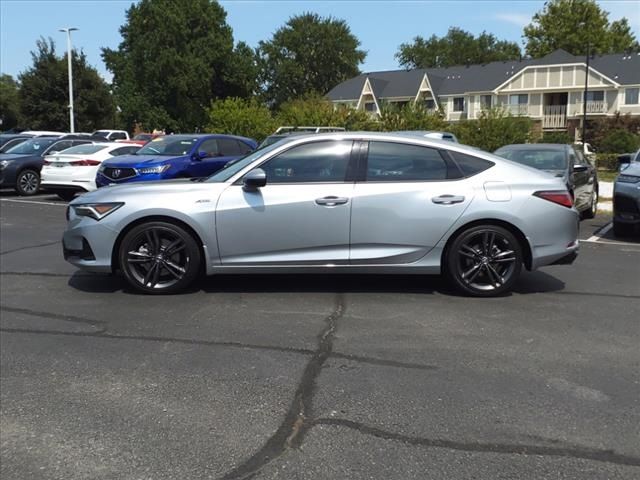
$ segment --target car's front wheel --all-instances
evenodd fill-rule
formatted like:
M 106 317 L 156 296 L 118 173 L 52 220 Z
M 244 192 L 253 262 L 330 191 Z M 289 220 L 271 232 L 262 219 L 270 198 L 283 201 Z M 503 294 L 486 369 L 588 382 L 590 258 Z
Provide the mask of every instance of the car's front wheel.
M 614 220 L 613 223 L 613 232 L 616 237 L 627 237 L 632 235 L 633 229 L 632 225 L 627 224 L 618 222 Z
M 118 256 L 120 267 L 129 284 L 135 289 L 142 292 L 152 294 L 163 294 L 174 293 L 184 289 L 192 283 L 199 273 L 201 261 L 200 248 L 192 234 L 180 226 L 168 222 L 152 221 L 138 225 L 127 232 L 121 243 Z
M 458 234 L 448 248 L 444 266 L 445 272 L 456 288 L 469 295 L 483 297 L 499 295 L 509 291 L 513 286 L 521 271 L 523 260 L 522 248 L 517 238 L 507 229 L 494 225 L 479 225 L 467 229 Z
M 30 196 L 34 195 L 38 192 L 40 185 L 40 176 L 38 172 L 30 169 L 26 169 L 21 171 L 18 175 L 16 179 L 16 190 L 19 195 L 26 196 Z

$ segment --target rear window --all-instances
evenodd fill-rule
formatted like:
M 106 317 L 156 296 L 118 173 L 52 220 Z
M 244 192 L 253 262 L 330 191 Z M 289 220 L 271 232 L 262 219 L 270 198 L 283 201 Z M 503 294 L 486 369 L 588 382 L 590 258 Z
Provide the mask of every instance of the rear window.
M 495 154 L 507 159 L 523 165 L 535 168 L 541 170 L 564 170 L 567 166 L 567 159 L 564 151 L 553 149 L 522 149 L 504 148 L 496 151 Z
M 81 144 L 64 150 L 64 154 L 93 154 L 99 151 L 103 150 L 108 147 L 106 146 L 91 144 Z
M 470 155 L 458 152 L 449 151 L 450 154 L 454 159 L 464 177 L 467 177 L 475 175 L 493 166 L 493 162 Z

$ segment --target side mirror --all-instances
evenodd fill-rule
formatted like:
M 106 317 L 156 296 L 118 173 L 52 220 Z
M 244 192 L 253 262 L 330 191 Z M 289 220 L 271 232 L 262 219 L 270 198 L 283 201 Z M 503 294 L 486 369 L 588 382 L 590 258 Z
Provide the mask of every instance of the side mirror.
M 243 189 L 246 191 L 254 191 L 261 187 L 265 186 L 267 182 L 266 174 L 264 170 L 258 168 L 251 171 L 244 176 L 243 181 Z
M 194 159 L 197 160 L 202 160 L 208 157 L 208 153 L 204 151 L 199 151 L 195 154 Z
M 588 166 L 587 165 L 579 164 L 575 164 L 573 167 L 573 172 L 575 173 L 584 172 L 588 170 Z
M 631 163 L 631 161 L 633 154 L 622 154 L 617 157 L 617 159 L 619 168 L 619 172 L 627 168 Z

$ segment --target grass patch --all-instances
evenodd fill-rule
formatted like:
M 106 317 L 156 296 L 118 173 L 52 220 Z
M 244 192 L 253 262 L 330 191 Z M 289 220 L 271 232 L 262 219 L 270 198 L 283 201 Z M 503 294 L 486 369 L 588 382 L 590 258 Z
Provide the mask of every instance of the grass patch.
M 613 182 L 618 175 L 619 172 L 615 171 L 605 170 L 599 170 L 597 173 L 599 182 L 600 181 Z

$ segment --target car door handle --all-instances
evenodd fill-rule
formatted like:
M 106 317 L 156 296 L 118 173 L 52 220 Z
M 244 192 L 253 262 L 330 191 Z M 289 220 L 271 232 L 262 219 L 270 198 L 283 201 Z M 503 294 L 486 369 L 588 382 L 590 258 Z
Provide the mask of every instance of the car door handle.
M 464 196 L 458 196 L 445 194 L 445 195 L 438 196 L 431 199 L 433 203 L 438 204 L 449 205 L 464 202 L 465 198 Z
M 315 203 L 322 206 L 333 206 L 345 204 L 350 200 L 346 197 L 329 196 L 315 199 Z

